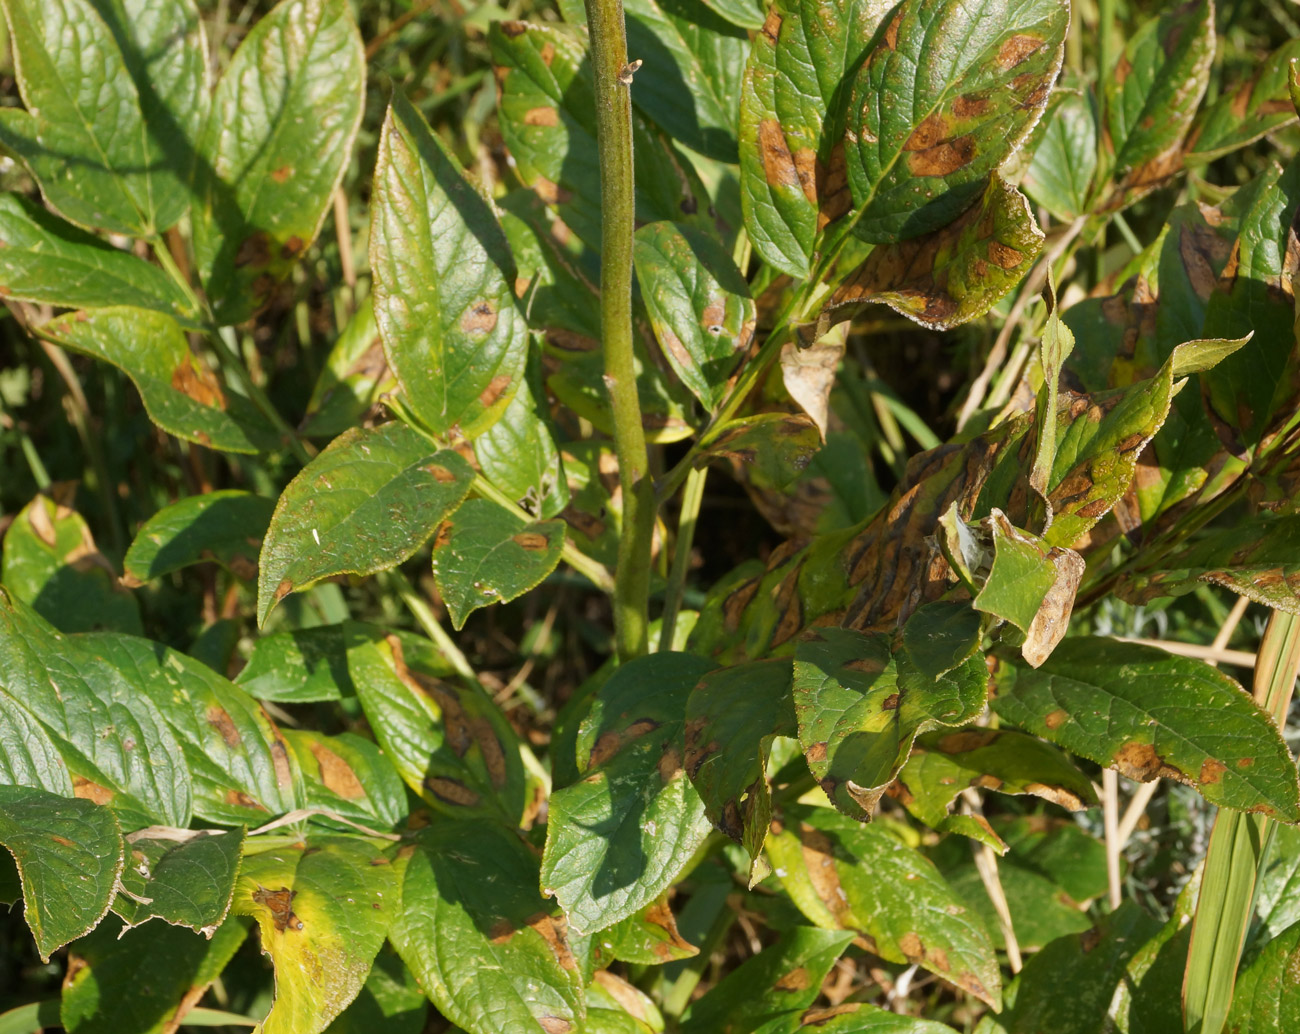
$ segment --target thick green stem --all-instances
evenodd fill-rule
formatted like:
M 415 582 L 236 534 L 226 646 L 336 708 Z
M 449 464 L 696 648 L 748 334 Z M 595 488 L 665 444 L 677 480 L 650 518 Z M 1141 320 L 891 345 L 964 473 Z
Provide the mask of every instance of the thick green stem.
M 692 547 L 695 528 L 703 496 L 703 490 L 707 475 L 707 466 L 690 471 L 683 491 L 673 563 L 668 582 L 661 621 L 659 647 L 661 651 L 672 650 L 676 620 L 681 606 Z
M 634 358 L 631 299 L 634 216 L 634 187 L 630 87 L 635 69 L 628 64 L 624 15 L 621 0 L 586 0 L 596 98 L 597 137 L 601 178 L 601 316 L 605 382 L 610 397 L 623 506 L 614 597 L 615 637 L 620 662 L 643 654 L 647 651 L 648 601 L 655 502 L 641 417 Z

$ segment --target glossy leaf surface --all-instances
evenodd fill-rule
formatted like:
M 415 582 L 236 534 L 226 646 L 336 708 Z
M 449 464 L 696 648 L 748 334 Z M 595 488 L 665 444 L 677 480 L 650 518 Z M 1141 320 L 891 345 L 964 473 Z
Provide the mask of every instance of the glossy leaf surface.
M 124 566 L 128 576 L 143 583 L 197 563 L 215 561 L 243 581 L 256 578 L 258 554 L 275 506 L 271 500 L 239 490 L 220 490 L 183 499 L 162 509 L 142 525 L 125 557 Z
M 127 841 L 124 867 L 120 878 L 123 890 L 116 899 L 112 909 L 130 925 L 139 925 L 154 917 L 168 924 L 187 927 L 210 937 L 224 921 L 230 908 L 244 840 L 244 832 L 237 831 L 172 839 L 176 834 L 134 835 Z

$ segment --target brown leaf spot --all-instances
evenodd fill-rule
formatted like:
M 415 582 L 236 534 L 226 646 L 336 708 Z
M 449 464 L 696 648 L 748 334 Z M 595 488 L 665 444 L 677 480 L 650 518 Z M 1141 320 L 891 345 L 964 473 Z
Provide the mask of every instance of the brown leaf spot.
M 827 741 L 820 741 L 812 744 L 805 749 L 805 756 L 810 763 L 817 764 L 826 761 L 828 756 L 828 745 Z
M 1203 785 L 1214 784 L 1220 782 L 1227 767 L 1215 759 L 1207 758 L 1202 764 L 1199 775 L 1199 783 Z
M 551 1016 L 545 1016 L 537 1018 L 538 1023 L 546 1034 L 569 1034 L 573 1030 L 573 1026 L 569 1021 L 559 1017 Z
M 317 761 L 320 777 L 326 788 L 341 797 L 348 799 L 356 799 L 365 796 L 365 791 L 351 766 L 342 758 L 323 744 L 313 740 L 309 746 L 310 751 Z
M 549 106 L 541 106 L 527 110 L 523 120 L 525 125 L 547 127 L 553 127 L 559 125 L 559 116 L 556 108 Z
M 973 133 L 945 141 L 923 150 L 916 150 L 908 156 L 908 169 L 917 176 L 946 176 L 969 164 L 975 157 L 975 143 Z
M 773 46 L 777 43 L 780 30 L 782 23 L 782 18 L 774 5 L 767 15 L 761 30 L 763 34 Z
M 588 762 L 588 769 L 603 764 L 618 754 L 624 746 L 658 728 L 660 723 L 648 718 L 642 718 L 634 721 L 621 730 L 611 730 L 601 734 L 593 746 Z
M 511 377 L 506 374 L 500 374 L 492 379 L 479 396 L 479 403 L 485 408 L 489 408 L 495 404 L 502 394 L 511 385 Z
M 448 520 L 441 524 L 434 538 L 432 549 L 436 551 L 446 546 L 449 542 L 452 536 L 454 525 L 452 521 Z
M 510 38 L 516 38 L 526 32 L 528 27 L 526 23 L 519 21 L 506 21 L 498 23 L 503 34 Z
M 288 789 L 292 784 L 293 780 L 291 767 L 289 761 L 288 749 L 278 729 L 272 724 L 271 733 L 273 738 L 270 749 L 277 785 L 283 789 Z
M 206 717 L 208 724 L 220 734 L 222 739 L 230 750 L 239 750 L 242 746 L 242 739 L 228 712 L 216 704 L 207 708 Z
M 952 111 L 955 117 L 962 120 L 967 120 L 977 118 L 983 115 L 990 106 L 989 98 L 975 94 L 957 96 L 952 105 Z
M 481 800 L 479 794 L 458 781 L 444 777 L 432 776 L 424 779 L 424 786 L 440 800 L 446 803 L 458 806 L 471 807 L 477 806 Z
M 170 383 L 172 388 L 191 398 L 202 406 L 225 410 L 227 403 L 222 387 L 215 375 L 192 356 L 187 356 L 173 372 Z
M 286 165 L 271 172 L 270 177 L 278 184 L 283 184 L 293 175 L 295 170 L 292 166 Z
M 72 840 L 56 834 L 51 834 L 51 839 L 62 846 L 67 847 L 74 847 L 75 845 Z
M 265 231 L 257 231 L 242 242 L 237 250 L 234 260 L 235 267 L 262 267 L 268 265 L 271 260 L 271 238 Z
M 512 540 L 524 550 L 530 552 L 545 552 L 549 545 L 549 540 L 544 534 L 532 531 L 525 531 L 512 536 Z
M 445 467 L 439 464 L 429 464 L 423 468 L 434 480 L 441 484 L 449 484 L 456 482 L 456 476 L 449 470 Z
M 567 934 L 565 920 L 548 912 L 538 912 L 525 919 L 525 925 L 544 939 L 561 968 L 572 971 L 576 968 L 576 963 L 567 944 Z
M 924 960 L 925 954 L 923 942 L 915 932 L 908 932 L 899 938 L 898 944 L 900 949 L 910 961 Z
M 882 702 L 881 707 L 883 711 L 897 710 L 900 700 L 900 694 L 896 692 L 886 697 Z
M 281 258 L 288 260 L 294 259 L 304 251 L 306 246 L 305 243 L 301 237 L 295 235 L 289 237 L 284 243 L 281 248 Z
M 724 620 L 724 628 L 729 632 L 734 632 L 739 628 L 742 617 L 760 587 L 761 578 L 755 577 L 743 583 L 725 598 L 722 604 L 722 609 Z
M 226 792 L 225 797 L 225 802 L 230 805 L 245 807 L 262 811 L 266 811 L 266 808 L 246 793 L 232 789 Z
M 997 64 L 1004 70 L 1014 67 L 1028 58 L 1043 46 L 1044 40 L 1034 36 L 1025 34 L 1017 34 L 1004 42 L 1000 48 L 996 60 Z
M 1255 759 L 1251 757 L 1246 757 L 1238 760 L 1236 764 L 1238 768 L 1243 769 L 1249 768 L 1253 766 Z
M 281 933 L 290 930 L 301 931 L 304 927 L 304 923 L 292 910 L 292 900 L 296 896 L 296 892 L 282 886 L 278 891 L 270 891 L 260 885 L 251 895 L 254 902 L 267 908 L 270 913 L 276 930 Z
M 809 880 L 819 899 L 841 926 L 850 926 L 850 911 L 847 895 L 842 887 L 834 861 L 831 840 L 823 833 L 810 826 L 804 825 L 799 832 L 802 856 Z
M 904 150 L 913 152 L 930 149 L 947 139 L 949 132 L 949 126 L 946 118 L 942 112 L 935 111 L 922 121 L 912 132 L 903 146 Z
M 758 140 L 759 150 L 763 165 L 765 178 L 769 185 L 776 187 L 802 186 L 800 176 L 779 121 L 772 119 L 765 119 L 759 123 Z
M 553 61 L 555 50 L 554 44 L 548 39 L 541 48 L 539 55 L 544 65 L 550 67 Z
M 806 968 L 798 967 L 785 974 L 774 983 L 774 990 L 786 992 L 796 992 L 808 989 L 812 984 L 811 978 Z
M 486 300 L 480 300 L 466 310 L 460 321 L 460 329 L 467 333 L 487 333 L 493 330 L 497 322 L 498 316 L 496 309 L 492 303 Z M 507 385 L 511 379 L 507 376 L 503 375 Z M 502 377 L 493 379 L 493 384 Z M 498 395 L 501 389 L 497 390 Z
M 661 782 L 666 785 L 683 772 L 683 760 L 681 752 L 675 744 L 669 743 L 665 748 L 657 764 L 657 768 L 660 776 Z
M 1063 808 L 1074 811 L 1083 810 L 1086 806 L 1085 802 L 1078 796 L 1072 792 L 1062 787 L 1049 785 L 1037 782 L 1032 782 L 1025 785 L 1026 792 L 1054 803 Z
M 1158 754 L 1151 744 L 1131 742 L 1124 745 L 1113 758 L 1114 767 L 1126 777 L 1145 782 L 1163 776 L 1186 782 L 1184 774 L 1178 769 L 1166 764 L 1162 756 Z
M 667 961 L 675 958 L 681 953 L 698 954 L 698 949 L 683 938 L 676 925 L 675 918 L 666 900 L 661 897 L 647 907 L 642 917 L 645 923 L 663 930 L 669 936 L 667 941 L 655 941 L 652 950 L 659 956 Z
M 995 240 L 989 240 L 987 247 L 988 260 L 1005 270 L 1016 269 L 1025 259 L 1023 252 Z
M 1068 712 L 1062 709 L 1057 709 L 1045 716 L 1044 723 L 1049 730 L 1055 730 L 1062 726 L 1069 718 Z
M 884 45 L 891 51 L 896 50 L 899 29 L 902 18 L 902 11 L 899 11 L 891 21 L 884 34 Z

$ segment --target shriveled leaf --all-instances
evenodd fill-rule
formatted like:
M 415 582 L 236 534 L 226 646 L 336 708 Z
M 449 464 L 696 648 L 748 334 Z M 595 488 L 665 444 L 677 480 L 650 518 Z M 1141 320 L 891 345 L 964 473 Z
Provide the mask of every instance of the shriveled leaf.
M 704 803 L 683 770 L 687 700 L 699 679 L 712 667 L 707 661 L 685 653 L 660 652 L 623 664 L 600 689 L 579 728 L 576 750 L 580 780 L 552 793 L 541 879 L 545 894 L 556 897 L 576 932 L 587 933 L 604 929 L 653 904 L 672 883 L 710 831 Z
M 257 574 L 256 558 L 275 506 L 272 500 L 239 490 L 220 490 L 187 497 L 160 510 L 141 527 L 126 556 L 124 566 L 128 576 L 143 583 L 197 563 L 208 561 L 216 562 L 242 580 L 252 580 Z
M 7 588 L 65 633 L 109 629 L 140 634 L 142 627 L 138 604 L 118 576 L 111 562 L 98 550 L 88 525 L 77 512 L 42 494 L 20 511 L 4 535 L 0 579 Z
M 852 207 L 836 121 L 843 118 L 839 93 L 845 74 L 857 68 L 868 45 L 892 5 L 884 0 L 819 2 L 812 0 L 776 0 L 754 40 L 744 79 L 739 122 L 741 197 L 745 226 L 756 252 L 770 265 L 797 278 L 808 277 L 817 236 Z
M 1018 148 L 1042 114 L 1062 60 L 1069 7 L 1058 0 L 1006 0 L 995 7 L 971 7 L 956 0 L 925 0 L 899 7 L 851 83 L 845 130 L 845 160 L 854 209 L 852 221 L 856 234 L 877 244 L 918 236 L 945 225 L 971 204 L 992 172 Z
M 181 327 L 168 315 L 150 310 L 119 306 L 62 317 L 43 325 L 42 331 L 65 347 L 110 363 L 127 375 L 138 390 L 150 418 L 165 431 L 180 438 L 221 451 L 251 453 L 275 450 L 280 444 L 280 434 L 246 397 L 229 391 L 218 374 L 190 350 Z
M 1085 86 L 1072 80 L 1051 99 L 1044 117 L 1043 133 L 1021 185 L 1026 194 L 1061 220 L 1071 220 L 1086 213 L 1097 164 L 1097 117 L 1095 99 Z
M 6 297 L 67 308 L 92 308 L 123 304 L 162 311 L 183 320 L 194 320 L 198 315 L 175 283 L 160 269 L 65 222 L 33 202 L 17 194 L 0 194 L 0 293 Z
M 210 940 L 187 930 L 156 922 L 131 931 L 109 920 L 69 948 L 68 978 L 63 989 L 59 1018 L 64 1029 L 75 1034 L 122 1034 L 125 1025 L 135 1034 L 168 1034 L 183 1011 L 191 1024 L 200 1020 L 189 1009 L 227 964 L 246 938 L 248 930 L 242 921 L 233 920 L 221 926 Z
M 156 917 L 168 924 L 187 927 L 210 937 L 225 920 L 230 908 L 244 840 L 244 829 L 209 835 L 202 833 L 179 837 L 173 832 L 133 835 L 127 840 L 124 870 L 121 875 L 122 892 L 116 898 L 112 909 L 130 925 L 138 925 Z
M 1258 956 L 1239 973 L 1225 1029 L 1237 1034 L 1268 1034 L 1275 1031 L 1284 1031 L 1300 1025 L 1300 985 L 1294 977 L 1300 964 L 1300 924 L 1295 924 L 1279 934 L 1266 944 Z
M 344 573 L 369 574 L 396 566 L 410 557 L 465 498 L 474 475 L 467 462 L 452 449 L 437 449 L 422 434 L 396 420 L 375 429 L 353 428 L 336 439 L 295 477 L 281 496 L 267 530 L 259 564 L 258 619 L 262 625 L 273 607 L 290 592 L 306 589 L 321 579 Z
M 407 862 L 400 913 L 391 932 L 393 943 L 441 1013 L 470 1034 L 496 1034 L 504 1030 L 530 1034 L 567 1034 L 580 1030 L 585 1012 L 582 975 L 568 945 L 564 918 L 539 895 L 537 857 L 510 831 L 492 822 L 438 822 L 420 835 L 414 855 Z
M 650 997 L 644 992 L 608 970 L 601 970 L 596 972 L 586 991 L 588 1013 L 584 1030 L 590 1034 L 660 1034 L 664 1028 L 663 1016 Z
M 314 835 L 306 842 L 244 856 L 235 892 L 233 911 L 255 918 L 260 928 L 263 953 L 270 956 L 276 972 L 275 1002 L 259 1030 L 268 1034 L 317 1034 L 357 996 L 390 927 L 400 914 L 400 885 L 384 845 L 364 837 Z
M 869 302 L 882 303 L 922 325 L 944 330 L 982 316 L 1029 273 L 1044 238 L 1021 192 L 994 175 L 982 198 L 951 222 L 921 236 L 874 248 L 861 266 L 831 294 L 823 306 L 817 329 L 850 317 L 862 305 Z
M 0 786 L 0 842 L 15 859 L 21 878 L 25 917 L 43 962 L 59 947 L 92 930 L 107 913 L 123 863 L 123 840 L 114 812 L 90 801 L 60 797 L 32 787 Z
M 314 436 L 336 436 L 359 424 L 384 395 L 396 389 L 397 382 L 388 366 L 374 314 L 374 296 L 372 292 L 362 301 L 331 349 L 314 387 L 301 428 L 303 434 Z
M 728 421 L 702 441 L 698 461 L 700 466 L 712 459 L 729 460 L 746 479 L 752 477 L 761 484 L 784 490 L 803 473 L 822 444 L 820 431 L 812 418 L 804 414 L 764 413 Z
M 782 345 L 780 360 L 783 386 L 791 398 L 816 424 L 823 440 L 829 445 L 832 436 L 830 410 L 831 394 L 836 384 L 836 376 L 845 352 L 849 326 L 848 322 L 832 327 L 809 344 L 790 341 Z M 838 432 L 844 441 L 843 432 Z
M 778 878 L 798 908 L 819 927 L 853 929 L 864 936 L 869 950 L 892 962 L 917 964 L 997 1008 L 1001 1001 L 1001 979 L 993 946 L 982 920 L 965 906 L 929 860 L 877 825 L 865 825 L 826 808 L 786 808 L 783 829 L 769 840 L 768 853 Z
M 1005 665 L 999 668 L 992 707 L 1005 720 L 1136 780 L 1147 781 L 1164 775 L 1194 787 L 1211 803 L 1292 821 L 1300 817 L 1300 790 L 1294 765 L 1274 723 L 1232 679 L 1201 661 L 1171 655 L 1154 647 L 1094 637 L 1067 638 L 1041 668 L 1034 670 Z
M 789 658 L 747 663 L 705 675 L 690 695 L 686 709 L 685 768 L 704 803 L 709 820 L 724 834 L 746 848 L 751 859 L 750 886 L 767 873 L 761 857 L 773 811 L 766 772 L 768 755 L 774 736 L 795 736 L 797 726 L 791 693 L 792 667 Z
M 722 246 L 705 232 L 665 221 L 640 226 L 635 237 L 634 263 L 654 332 L 665 357 L 691 392 L 711 411 L 720 403 L 728 377 L 754 338 L 755 310 L 746 281 Z
M 1292 39 L 1266 57 L 1246 79 L 1226 89 L 1218 99 L 1199 113 L 1189 135 L 1184 161 L 1188 164 L 1208 162 L 1247 145 L 1276 130 L 1296 121 L 1296 111 L 1289 98 L 1288 77 L 1291 61 L 1300 57 L 1300 40 Z
M 983 710 L 986 688 L 982 657 L 967 653 L 952 669 L 932 675 L 910 658 L 892 656 L 887 637 L 844 629 L 825 628 L 807 632 L 795 647 L 794 698 L 799 740 L 813 774 L 836 807 L 855 818 L 869 820 L 877 802 L 907 760 L 916 733 L 937 725 L 961 725 Z
M 430 663 L 433 645 L 391 635 L 375 635 L 364 626 L 345 626 L 348 676 L 379 744 L 406 784 L 436 810 L 457 817 L 493 817 L 518 826 L 530 802 L 530 787 L 523 770 L 518 741 L 508 721 L 478 686 L 460 685 L 437 677 L 438 668 Z
M 432 562 L 436 581 L 455 628 L 460 630 L 469 614 L 485 606 L 514 599 L 540 583 L 558 565 L 565 538 L 565 525 L 559 520 L 528 522 L 489 500 L 475 499 L 461 507 L 451 519 L 444 521 L 435 541 Z
M 509 247 L 491 205 L 469 183 L 455 158 L 401 93 L 396 93 L 384 125 L 376 173 L 370 257 L 375 276 L 375 313 L 388 361 L 412 414 L 431 430 L 441 434 L 456 426 L 472 438 L 498 420 L 522 381 L 528 346 L 527 326 L 514 295 L 516 271 Z
M 214 95 L 211 114 L 201 140 L 196 192 L 201 199 L 193 214 L 195 251 L 208 298 L 219 322 L 236 323 L 248 318 L 268 301 L 278 281 L 287 275 L 315 238 L 348 162 L 361 117 L 366 67 L 358 32 L 344 0 L 284 0 L 256 22 L 231 58 Z
M 286 729 L 283 735 L 297 756 L 304 778 L 307 807 L 322 809 L 367 825 L 395 827 L 408 812 L 406 791 L 393 763 L 374 742 L 349 732 L 331 736 L 304 729 Z
M 684 1016 L 681 1029 L 684 1034 L 744 1034 L 781 1029 L 772 1024 L 786 1021 L 792 1031 L 797 1026 L 799 1014 L 815 1000 L 830 969 L 852 939 L 852 933 L 798 926 L 788 931 L 778 942 L 737 967 L 705 995 L 691 1004 Z

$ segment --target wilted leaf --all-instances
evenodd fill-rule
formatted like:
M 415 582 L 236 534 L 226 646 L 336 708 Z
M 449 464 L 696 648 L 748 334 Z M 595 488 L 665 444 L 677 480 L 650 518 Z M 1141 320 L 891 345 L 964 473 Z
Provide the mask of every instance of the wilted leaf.
M 120 877 L 122 889 L 112 909 L 130 925 L 138 925 L 156 917 L 167 924 L 187 927 L 210 938 L 225 919 L 230 908 L 244 840 L 244 829 L 232 832 L 208 834 L 204 832 L 178 836 L 173 832 L 133 835 L 127 839 L 124 867 Z
M 260 926 L 262 951 L 270 956 L 276 972 L 275 1002 L 259 1030 L 268 1034 L 317 1034 L 357 996 L 392 923 L 399 916 L 400 886 L 385 846 L 362 837 L 313 835 L 309 841 L 244 856 L 232 906 L 237 914 L 252 916 Z
M 344 0 L 284 0 L 256 22 L 232 57 L 214 94 L 211 113 L 201 141 L 196 191 L 202 201 L 195 206 L 194 246 L 206 293 L 220 323 L 243 322 L 268 301 L 278 281 L 287 275 L 315 238 L 348 162 L 362 112 L 365 66 L 360 37 Z
M 31 787 L 0 786 L 0 842 L 14 858 L 21 876 L 25 917 L 43 962 L 59 947 L 93 929 L 107 912 L 123 865 L 123 839 L 113 812 L 90 801 L 59 797 Z
M 418 420 L 435 433 L 444 433 L 457 425 L 470 438 L 490 427 L 501 415 L 523 379 L 529 332 L 513 293 L 516 272 L 507 242 L 490 204 L 469 183 L 455 158 L 401 93 L 396 93 L 384 124 L 376 173 L 370 256 L 375 278 L 375 313 L 389 365 L 401 386 L 404 401 Z
M 701 467 L 712 459 L 730 460 L 741 475 L 765 486 L 784 489 L 803 473 L 821 446 L 820 431 L 812 418 L 804 414 L 776 413 L 763 413 L 729 421 L 702 440 L 697 462 Z
M 433 572 L 455 629 L 460 629 L 470 613 L 485 606 L 514 599 L 540 583 L 558 565 L 565 539 L 565 525 L 559 520 L 528 522 L 489 500 L 475 499 L 461 507 L 454 517 L 444 522 L 433 545 Z
M 1300 816 L 1300 793 L 1295 766 L 1273 722 L 1232 679 L 1201 661 L 1175 656 L 1153 647 L 1100 638 L 1067 638 L 1040 669 L 1029 670 L 1003 665 L 997 675 L 993 709 L 1005 720 L 1136 780 L 1146 781 L 1163 776 L 1191 785 L 1212 803 L 1295 822 Z
M 256 558 L 275 506 L 272 500 L 239 490 L 220 490 L 187 497 L 162 509 L 142 525 L 125 557 L 124 566 L 129 577 L 143 583 L 197 563 L 208 561 L 216 562 L 242 580 L 252 580 L 257 574 Z
M 676 878 L 710 831 L 703 801 L 684 773 L 683 760 L 688 748 L 684 735 L 687 701 L 696 684 L 712 665 L 687 653 L 660 652 L 622 664 L 597 693 L 577 735 L 576 758 L 581 779 L 552 793 L 542 874 L 544 892 L 555 897 L 578 933 L 591 933 L 608 927 L 652 904 Z
M 414 855 L 407 861 L 400 913 L 390 933 L 394 944 L 441 1013 L 471 1034 L 495 1034 L 507 1030 L 530 1034 L 577 1034 L 585 1013 L 580 970 L 568 946 L 564 918 L 539 895 L 537 858 L 512 832 L 491 822 L 437 822 L 421 835 Z
M 263 625 L 272 608 L 290 592 L 308 588 L 320 579 L 344 573 L 369 574 L 397 566 L 411 556 L 466 497 L 473 479 L 473 469 L 452 449 L 437 449 L 424 436 L 401 422 L 391 422 L 374 429 L 353 428 L 336 439 L 296 476 L 281 495 L 263 543 L 259 565 L 258 622 Z
M 228 391 L 221 379 L 204 361 L 191 352 L 181 327 L 166 314 L 144 309 L 115 307 L 61 317 L 42 326 L 42 332 L 67 348 L 110 363 L 127 375 L 139 392 L 149 417 L 163 430 L 182 439 L 222 451 L 252 453 L 274 450 L 281 444 L 279 433 L 245 396 Z

